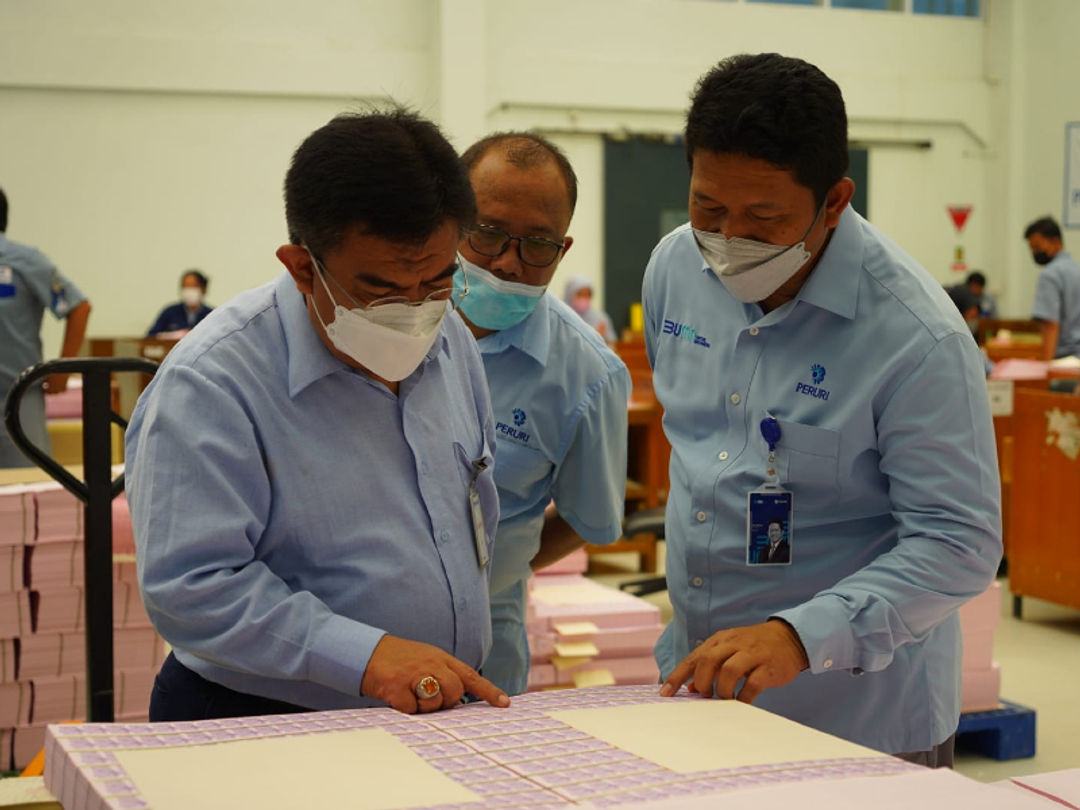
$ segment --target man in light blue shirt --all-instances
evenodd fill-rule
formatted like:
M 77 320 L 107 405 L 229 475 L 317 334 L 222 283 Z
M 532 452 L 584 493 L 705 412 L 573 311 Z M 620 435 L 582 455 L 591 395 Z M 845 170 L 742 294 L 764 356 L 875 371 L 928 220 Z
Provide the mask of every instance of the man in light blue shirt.
M 566 234 L 576 201 L 577 179 L 564 153 L 544 138 L 528 133 L 499 133 L 475 143 L 463 156 L 477 200 L 477 225 L 460 244 L 462 267 L 454 278 L 457 310 L 478 340 L 492 397 L 497 447 L 495 475 L 501 511 L 492 564 L 491 594 L 493 646 L 482 673 L 510 695 L 526 690 L 530 656 L 525 627 L 526 584 L 530 574 L 587 543 L 608 544 L 620 536 L 625 495 L 627 416 L 630 381 L 626 368 L 594 329 L 546 289 L 572 238 Z
M 174 720 L 384 705 L 409 713 L 451 708 L 469 694 L 506 706 L 508 697 L 477 673 L 490 647 L 487 577 L 492 538 L 499 518 L 493 474 L 494 429 L 483 368 L 471 335 L 448 311 L 458 239 L 473 222 L 476 204 L 458 156 L 432 123 L 402 110 L 336 118 L 309 136 L 294 154 L 284 187 L 290 242 L 276 252 L 288 272 L 218 308 L 171 352 L 137 404 L 127 434 L 128 483 L 143 600 L 157 629 L 174 649 L 155 681 L 150 720 Z
M 19 374 L 27 368 L 42 361 L 41 323 L 46 308 L 56 318 L 66 319 L 60 354 L 63 358 L 78 355 L 84 338 L 91 306 L 84 294 L 55 267 L 51 261 L 37 249 L 9 240 L 6 235 L 9 207 L 6 195 L 0 189 L 0 409 Z M 42 386 L 35 385 L 24 393 L 20 410 L 20 422 L 28 438 L 48 454 L 50 445 L 45 420 L 45 393 L 60 393 L 66 389 L 68 375 L 57 374 L 48 376 Z M 0 469 L 29 466 L 30 462 L 10 439 L 6 430 L 0 428 Z
M 667 696 L 686 684 L 704 696 L 736 697 L 834 735 L 930 765 L 949 764 L 959 713 L 961 657 L 957 607 L 990 585 L 1001 557 L 998 472 L 982 365 L 972 336 L 942 288 L 913 259 L 848 207 L 855 186 L 847 177 L 847 118 L 839 88 L 815 67 L 797 59 L 764 54 L 726 58 L 699 82 L 687 120 L 686 143 L 691 166 L 690 220 L 654 248 L 642 289 L 647 345 L 671 450 L 671 489 L 666 509 L 667 577 L 675 616 L 655 648 Z M 784 565 L 748 565 L 772 517 L 785 523 L 790 557 Z
M 1046 360 L 1080 354 L 1080 266 L 1063 247 L 1061 228 L 1051 217 L 1043 217 L 1031 223 L 1024 231 L 1034 262 L 1043 267 L 1037 283 L 1032 318 L 1042 321 L 1044 356 Z

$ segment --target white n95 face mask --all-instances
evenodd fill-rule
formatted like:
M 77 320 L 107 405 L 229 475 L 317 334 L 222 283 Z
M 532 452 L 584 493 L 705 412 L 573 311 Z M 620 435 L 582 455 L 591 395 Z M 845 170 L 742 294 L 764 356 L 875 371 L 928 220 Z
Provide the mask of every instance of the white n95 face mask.
M 331 301 L 335 302 L 334 317 L 329 324 L 324 322 L 316 306 L 315 313 L 333 346 L 379 377 L 388 381 L 397 382 L 407 377 L 419 366 L 436 339 L 443 318 L 450 304 L 446 299 L 411 303 L 390 303 L 366 307 L 347 308 L 336 301 L 324 278 L 325 271 L 316 259 L 316 272 Z
M 180 291 L 180 298 L 182 303 L 189 307 L 195 307 L 201 305 L 203 296 L 201 289 L 196 287 L 182 287 Z
M 805 240 L 824 210 L 823 206 L 800 241 L 793 245 L 776 245 L 738 237 L 728 238 L 720 234 L 694 228 L 693 232 L 702 256 L 728 290 L 739 300 L 746 303 L 759 302 L 772 294 L 804 266 L 812 254 L 805 249 Z

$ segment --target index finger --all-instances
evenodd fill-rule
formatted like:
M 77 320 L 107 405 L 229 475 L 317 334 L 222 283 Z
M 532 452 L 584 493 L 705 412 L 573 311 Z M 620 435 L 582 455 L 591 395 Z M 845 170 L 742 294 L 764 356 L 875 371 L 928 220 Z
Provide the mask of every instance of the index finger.
M 449 666 L 459 677 L 468 692 L 496 707 L 503 708 L 510 706 L 510 698 L 498 687 L 465 664 L 455 659 Z
M 662 684 L 660 691 L 660 695 L 666 697 L 672 696 L 677 693 L 682 686 L 689 679 L 695 668 L 695 663 L 691 660 L 692 656 L 689 656 L 676 666 Z

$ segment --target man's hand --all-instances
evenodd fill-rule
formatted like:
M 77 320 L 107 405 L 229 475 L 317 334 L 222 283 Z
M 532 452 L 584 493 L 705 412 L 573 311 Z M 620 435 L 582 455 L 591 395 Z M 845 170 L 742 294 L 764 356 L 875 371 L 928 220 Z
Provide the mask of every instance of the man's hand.
M 756 625 L 719 631 L 690 653 L 669 675 L 659 691 L 662 696 L 672 696 L 689 680 L 688 690 L 712 698 L 715 689 L 716 697 L 728 699 L 735 697 L 734 690 L 739 679 L 746 679 L 736 699 L 751 704 L 764 689 L 786 685 L 809 665 L 807 655 L 795 630 L 785 622 L 773 619 Z
M 361 684 L 361 695 L 382 700 L 402 713 L 431 712 L 459 705 L 466 691 L 496 707 L 505 707 L 511 705 L 508 696 L 470 667 L 437 647 L 392 636 L 386 635 L 378 643 L 370 659 Z M 427 676 L 434 678 L 439 684 L 439 693 L 429 698 L 417 698 L 416 687 Z

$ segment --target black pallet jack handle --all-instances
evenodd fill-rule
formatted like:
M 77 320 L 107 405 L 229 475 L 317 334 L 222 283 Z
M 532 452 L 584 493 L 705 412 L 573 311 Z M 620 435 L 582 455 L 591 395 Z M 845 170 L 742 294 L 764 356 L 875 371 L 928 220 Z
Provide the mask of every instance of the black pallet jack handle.
M 112 480 L 111 423 L 126 428 L 127 422 L 111 409 L 111 374 L 117 372 L 140 372 L 152 375 L 157 371 L 157 363 L 140 358 L 61 358 L 40 363 L 22 371 L 4 402 L 4 422 L 14 444 L 58 482 L 84 503 L 85 517 L 84 586 L 84 610 L 86 621 L 87 713 L 90 722 L 112 722 L 114 718 L 112 548 L 112 499 L 124 489 L 123 474 Z M 57 374 L 81 374 L 83 381 L 83 450 L 84 482 L 78 479 L 27 438 L 19 418 L 21 401 L 25 392 L 40 378 Z

